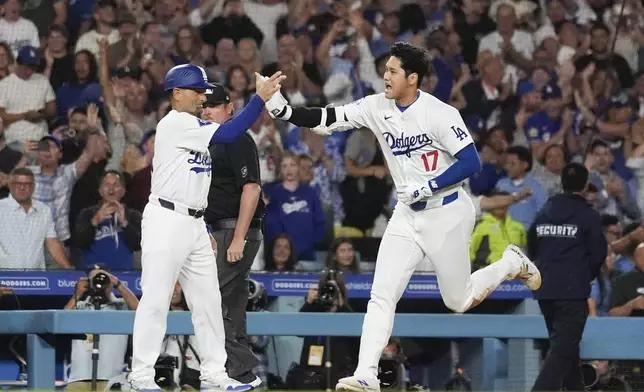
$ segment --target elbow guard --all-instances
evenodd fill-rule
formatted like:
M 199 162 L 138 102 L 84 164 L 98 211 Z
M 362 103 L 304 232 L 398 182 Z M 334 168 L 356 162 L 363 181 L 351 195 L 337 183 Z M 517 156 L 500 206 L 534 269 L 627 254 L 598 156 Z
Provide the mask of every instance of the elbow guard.
M 322 110 L 322 116 L 320 125 L 311 129 L 316 133 L 324 135 L 329 135 L 334 132 L 340 132 L 349 130 L 355 128 L 346 118 L 345 109 L 344 105 L 337 107 L 333 107 Z

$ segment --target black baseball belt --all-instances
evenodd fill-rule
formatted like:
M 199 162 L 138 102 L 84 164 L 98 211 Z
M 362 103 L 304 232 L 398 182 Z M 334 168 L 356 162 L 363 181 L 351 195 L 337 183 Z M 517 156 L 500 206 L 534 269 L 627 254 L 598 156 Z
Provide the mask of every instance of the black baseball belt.
M 203 217 L 205 213 L 205 209 L 200 209 L 200 210 L 189 208 L 186 209 L 186 210 L 189 216 L 193 217 L 197 219 L 201 218 Z M 161 207 L 174 211 L 176 211 L 175 205 L 173 202 L 160 198 L 158 198 L 158 202 Z
M 263 233 L 263 219 L 257 218 L 253 218 L 250 224 L 247 236 L 248 240 L 262 240 L 263 238 L 262 231 Z M 228 219 L 223 219 L 212 222 L 208 222 L 212 231 L 214 232 L 222 230 L 233 230 L 236 228 L 238 220 L 235 218 L 230 218 Z

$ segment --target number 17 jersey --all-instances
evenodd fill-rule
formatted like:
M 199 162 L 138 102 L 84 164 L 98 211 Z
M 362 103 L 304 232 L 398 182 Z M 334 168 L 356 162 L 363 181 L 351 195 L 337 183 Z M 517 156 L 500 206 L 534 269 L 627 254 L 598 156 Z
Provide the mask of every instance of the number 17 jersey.
M 362 127 L 368 128 L 376 135 L 396 187 L 399 193 L 407 188 L 416 188 L 427 183 L 441 174 L 456 161 L 455 155 L 473 141 L 458 110 L 429 94 L 419 91 L 416 101 L 406 107 L 399 107 L 393 99 L 387 99 L 383 93 L 369 96 L 344 106 L 345 115 L 349 123 L 357 128 Z M 460 183 L 441 190 L 434 194 L 437 198 L 453 193 L 454 189 L 460 187 Z

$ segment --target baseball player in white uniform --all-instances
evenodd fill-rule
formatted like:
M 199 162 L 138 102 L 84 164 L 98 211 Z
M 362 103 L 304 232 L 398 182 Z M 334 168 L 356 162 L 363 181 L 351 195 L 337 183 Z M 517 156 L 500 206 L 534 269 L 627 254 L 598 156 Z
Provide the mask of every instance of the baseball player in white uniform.
M 429 261 L 435 270 L 443 301 L 453 312 L 462 313 L 478 305 L 503 281 L 519 278 L 533 291 L 540 287 L 541 279 L 538 269 L 518 247 L 509 246 L 500 260 L 472 274 L 468 251 L 469 240 L 475 224 L 475 210 L 472 201 L 462 187 L 463 181 L 481 169 L 481 162 L 474 144 L 458 110 L 419 90 L 423 77 L 429 71 L 430 63 L 425 50 L 405 43 L 397 43 L 392 46 L 384 77 L 385 93 L 369 96 L 347 105 L 333 108 L 291 108 L 280 94 L 276 94 L 266 105 L 271 115 L 322 134 L 364 127 L 371 129 L 378 139 L 397 190 L 398 202 L 384 235 L 379 250 L 370 299 L 363 325 L 358 367 L 353 376 L 340 379 L 335 389 L 357 391 L 377 391 L 381 388 L 377 375 L 380 356 L 391 334 L 396 306 L 417 266 L 424 260 Z
M 211 143 L 230 143 L 245 133 L 260 116 L 264 108 L 264 102 L 280 89 L 279 83 L 285 78 L 277 73 L 269 79 L 257 75 L 257 93 L 239 115 L 224 125 L 201 120 L 199 116 L 206 98 L 205 91 L 213 86 L 208 83 L 206 73 L 201 67 L 188 64 L 174 67 L 167 73 L 164 83 L 165 90 L 170 92 L 172 109 L 159 123 L 156 129 L 155 149 L 150 198 L 143 214 L 142 227 L 142 271 L 141 284 L 143 295 L 137 309 L 134 325 L 132 370 L 128 377 L 130 390 L 160 390 L 154 379 L 155 373 L 154 366 L 158 358 L 166 329 L 167 315 L 175 284 L 179 280 L 190 309 L 201 359 L 201 390 L 245 391 L 254 388 L 254 384 L 243 384 L 228 377 L 225 368 L 227 358 L 224 346 L 224 330 L 215 256 L 203 217 L 211 178 L 211 164 L 208 148 Z

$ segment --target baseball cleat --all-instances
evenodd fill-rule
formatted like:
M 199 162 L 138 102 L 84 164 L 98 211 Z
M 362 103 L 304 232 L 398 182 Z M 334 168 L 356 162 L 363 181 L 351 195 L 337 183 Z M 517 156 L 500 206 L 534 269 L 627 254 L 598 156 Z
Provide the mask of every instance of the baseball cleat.
M 201 385 L 201 391 L 222 391 L 239 392 L 248 391 L 254 388 L 253 384 L 247 383 L 242 383 L 229 377 L 223 377 L 216 379 L 208 379 L 202 380 Z
M 541 279 L 541 275 L 537 267 L 524 253 L 520 248 L 514 245 L 509 245 L 506 249 L 504 253 L 510 252 L 511 253 L 518 257 L 520 264 L 521 262 L 520 268 L 514 278 L 520 280 L 532 291 L 538 290 L 541 286 L 542 281 Z
M 346 377 L 339 380 L 336 386 L 336 391 L 366 392 L 380 392 L 380 383 L 378 379 L 370 377 L 366 377 L 350 376 L 351 377 Z
M 255 380 L 252 381 L 248 384 L 252 386 L 252 388 L 257 388 L 262 384 L 262 380 L 258 377 L 256 377 Z
M 132 380 L 128 378 L 125 384 L 122 389 L 124 391 L 135 392 L 133 391 L 140 392 L 159 392 L 163 390 L 157 385 L 155 381 L 151 379 L 149 380 L 142 380 L 140 381 L 136 380 Z

